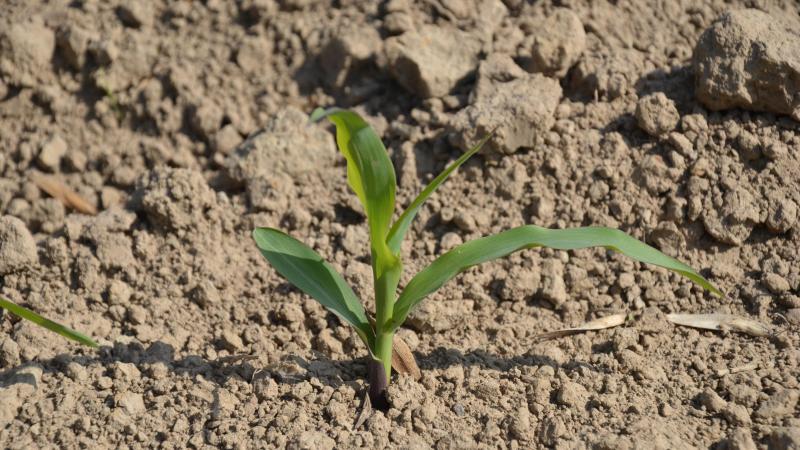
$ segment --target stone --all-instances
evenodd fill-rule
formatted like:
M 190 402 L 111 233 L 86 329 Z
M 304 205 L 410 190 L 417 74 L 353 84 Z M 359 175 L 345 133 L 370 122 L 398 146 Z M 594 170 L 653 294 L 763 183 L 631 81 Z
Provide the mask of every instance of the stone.
M 712 110 L 722 110 L 736 108 L 790 115 L 800 122 L 800 22 L 788 15 L 774 16 L 755 9 L 725 11 L 700 37 L 693 53 L 693 65 L 696 81 L 695 95 L 699 101 Z
M 382 41 L 377 29 L 368 27 L 346 28 L 336 35 L 330 41 L 323 49 L 320 56 L 320 63 L 325 74 L 326 81 L 331 87 L 340 88 L 345 87 L 347 79 L 365 67 L 382 51 Z
M 703 223 L 706 230 L 714 239 L 720 242 L 736 246 L 741 245 L 750 235 L 754 227 L 759 222 L 760 216 L 755 196 L 742 186 L 737 187 L 725 193 L 723 197 L 723 203 L 721 208 L 708 208 L 703 216 Z
M 19 345 L 9 337 L 5 337 L 0 340 L 0 367 L 9 367 L 18 365 L 21 361 L 20 356 Z
M 722 441 L 720 443 L 719 447 L 723 450 L 756 450 L 757 448 L 749 429 L 745 428 L 737 428 Z
M 780 389 L 774 393 L 766 400 L 761 404 L 755 412 L 756 417 L 764 419 L 771 419 L 792 416 L 800 398 L 800 391 L 793 389 Z
M 778 449 L 795 450 L 800 449 L 800 427 L 784 427 L 774 429 L 767 439 L 769 449 Z
M 476 84 L 480 87 L 473 96 L 471 104 L 457 113 L 451 121 L 454 143 L 466 151 L 479 140 L 494 130 L 493 138 L 486 143 L 488 148 L 499 154 L 511 154 L 522 148 L 530 148 L 542 141 L 544 135 L 554 124 L 554 112 L 561 98 L 562 90 L 557 80 L 538 74 L 521 74 L 512 69 L 504 73 L 512 80 L 497 81 L 497 72 L 493 70 L 483 70 Z M 493 60 L 488 60 L 482 64 L 495 64 Z
M 220 341 L 223 347 L 227 350 L 233 353 L 240 352 L 244 348 L 244 344 L 240 336 L 232 330 L 226 329 L 221 334 Z
M 27 21 L 14 23 L 6 27 L 0 34 L 0 75 L 6 74 L 4 81 L 10 84 L 32 87 L 51 62 L 55 49 L 55 33 L 45 25 L 40 17 L 34 17 Z
M 798 206 L 793 200 L 773 193 L 768 194 L 768 208 L 766 222 L 767 227 L 772 233 L 781 234 L 788 232 L 794 225 L 797 219 L 798 211 Z
M 86 55 L 91 43 L 96 37 L 88 31 L 73 24 L 68 24 L 57 31 L 56 38 L 56 43 L 60 54 L 67 64 L 68 64 L 75 70 L 80 70 L 86 62 Z
M 674 130 L 681 118 L 673 101 L 660 92 L 640 98 L 637 104 L 635 114 L 638 126 L 647 133 L 652 136 L 657 137 Z
M 666 221 L 660 223 L 654 230 L 650 232 L 648 239 L 651 243 L 661 250 L 669 255 L 678 255 L 685 245 L 685 237 L 678 227 L 674 222 Z
M 586 46 L 586 34 L 580 19 L 573 11 L 565 8 L 556 8 L 538 27 L 531 48 L 531 57 L 526 69 L 532 72 L 541 72 L 548 76 L 559 78 L 563 78 L 571 67 L 578 61 Z
M 0 422 L 8 423 L 16 417 L 18 409 L 24 404 L 26 400 L 35 395 L 40 388 L 43 371 L 42 367 L 35 365 L 25 365 L 5 373 L 0 380 Z
M 212 139 L 212 147 L 216 153 L 226 156 L 230 154 L 242 141 L 242 137 L 236 128 L 231 123 L 223 127 L 215 133 Z
M 559 390 L 556 397 L 558 404 L 579 410 L 583 410 L 585 408 L 589 395 L 585 387 L 577 383 L 568 380 Z
M 748 409 L 744 406 L 731 402 L 730 401 L 722 411 L 722 417 L 732 425 L 748 427 L 752 424 Z
M 24 223 L 18 218 L 11 216 L 0 217 L 0 275 L 5 275 L 35 263 L 38 261 L 36 244 L 30 232 Z
M 271 43 L 263 37 L 259 36 L 247 36 L 239 43 L 236 55 L 236 62 L 243 71 L 248 74 L 257 75 L 259 71 L 263 69 L 265 64 L 271 57 Z
M 47 140 L 41 147 L 37 160 L 40 167 L 51 172 L 58 172 L 59 170 L 62 157 L 67 153 L 67 143 L 58 135 L 54 135 Z
M 336 441 L 322 432 L 313 430 L 303 432 L 288 444 L 287 449 L 296 450 L 333 450 L 336 446 Z
M 408 324 L 413 328 L 422 332 L 436 332 L 450 329 L 456 326 L 466 317 L 473 314 L 474 304 L 474 300 L 467 299 L 461 300 L 451 300 L 431 299 L 421 303 L 418 307 L 413 310 L 408 317 Z
M 250 136 L 229 155 L 225 162 L 225 167 L 232 180 L 242 185 L 249 185 L 258 180 L 268 182 L 275 179 L 275 173 L 282 173 L 294 178 L 322 167 L 331 167 L 337 158 L 338 153 L 330 136 L 321 126 L 308 126 L 308 116 L 296 108 L 288 107 L 276 114 L 265 127 Z
M 542 268 L 542 275 L 540 293 L 543 299 L 547 300 L 556 308 L 562 305 L 568 298 L 565 282 L 563 276 L 563 264 L 558 260 L 550 259 L 545 261 Z
M 223 110 L 212 101 L 204 98 L 189 108 L 189 123 L 192 129 L 205 139 L 210 142 L 220 128 L 224 115 Z
M 784 277 L 779 274 L 775 273 L 769 273 L 763 276 L 762 282 L 766 286 L 768 290 L 774 294 L 779 294 L 790 291 L 791 287 L 788 281 Z
M 114 395 L 114 401 L 115 405 L 130 416 L 136 416 L 146 411 L 142 394 L 130 392 L 125 392 Z
M 707 411 L 714 413 L 719 413 L 723 411 L 727 406 L 727 402 L 718 395 L 714 390 L 707 388 L 702 393 L 698 395 L 697 400 Z
M 167 230 L 180 230 L 194 228 L 196 224 L 205 220 L 206 211 L 216 205 L 216 196 L 200 172 L 188 169 L 176 169 L 168 167 L 161 167 L 150 172 L 139 180 L 131 199 L 134 208 L 145 213 L 148 219 L 155 225 Z
M 153 7 L 146 2 L 126 1 L 120 4 L 116 10 L 117 15 L 124 25 L 135 28 L 149 28 L 153 23 Z
M 409 92 L 422 98 L 441 97 L 446 95 L 462 80 L 475 70 L 478 65 L 478 56 L 481 50 L 481 43 L 478 38 L 458 29 L 431 25 L 424 25 L 416 31 L 408 31 L 399 36 L 391 37 L 385 41 L 385 50 L 390 74 Z

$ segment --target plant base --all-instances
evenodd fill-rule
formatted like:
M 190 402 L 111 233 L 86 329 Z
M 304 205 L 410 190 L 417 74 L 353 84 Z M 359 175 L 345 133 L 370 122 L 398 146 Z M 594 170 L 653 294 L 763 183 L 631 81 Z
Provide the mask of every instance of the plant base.
M 371 404 L 374 409 L 385 411 L 389 410 L 389 403 L 387 393 L 388 382 L 385 369 L 383 363 L 377 360 L 370 359 L 368 363 L 368 375 L 369 389 L 368 393 Z

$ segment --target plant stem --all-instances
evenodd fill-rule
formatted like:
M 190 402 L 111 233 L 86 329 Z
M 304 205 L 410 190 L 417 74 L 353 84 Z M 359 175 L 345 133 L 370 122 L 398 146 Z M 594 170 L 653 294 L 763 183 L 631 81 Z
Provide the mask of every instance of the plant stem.
M 394 331 L 390 331 L 388 332 L 379 332 L 376 339 L 376 357 L 380 360 L 383 365 L 387 380 L 387 385 L 391 375 L 391 363 Z
M 391 326 L 394 305 L 397 287 L 402 269 L 400 262 L 396 260 L 393 264 L 387 267 L 379 264 L 374 265 L 375 280 L 374 278 L 376 309 L 376 319 L 375 328 L 376 338 L 373 351 L 374 356 L 382 365 L 382 371 L 371 365 L 370 370 L 370 399 L 374 406 L 383 405 L 388 405 L 385 395 L 385 390 L 388 385 L 391 375 L 391 363 L 394 331 Z M 383 380 L 374 379 L 382 374 Z M 378 383 L 375 387 L 371 385 Z

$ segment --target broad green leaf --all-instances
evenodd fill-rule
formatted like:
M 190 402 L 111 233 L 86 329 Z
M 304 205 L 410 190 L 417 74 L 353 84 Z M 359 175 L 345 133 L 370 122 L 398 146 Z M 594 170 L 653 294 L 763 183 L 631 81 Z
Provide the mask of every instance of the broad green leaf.
M 262 254 L 281 275 L 302 291 L 312 297 L 343 320 L 353 326 L 363 341 L 370 349 L 375 336 L 367 318 L 363 307 L 350 287 L 341 276 L 316 252 L 301 242 L 278 230 L 270 228 L 256 228 L 253 232 L 253 237 Z
M 468 151 L 463 154 L 435 178 L 412 202 L 401 215 L 393 225 L 389 232 L 387 240 L 389 247 L 394 254 L 398 254 L 403 240 L 409 228 L 421 206 L 450 175 L 471 157 L 478 152 L 492 135 L 492 133 L 487 135 Z
M 311 116 L 312 120 L 319 120 L 325 116 L 336 125 L 337 143 L 347 162 L 348 183 L 359 198 L 366 211 L 369 224 L 373 256 L 373 264 L 379 275 L 397 262 L 385 243 L 395 206 L 395 191 L 396 179 L 393 165 L 383 144 L 374 130 L 355 112 L 333 108 L 326 111 L 318 109 Z
M 85 335 L 60 324 L 43 317 L 32 311 L 0 297 L 0 307 L 22 318 L 30 321 L 62 336 L 90 347 L 98 347 L 98 344 L 93 340 Z
M 602 227 L 585 227 L 559 230 L 544 228 L 532 225 L 525 225 L 491 236 L 481 238 L 465 243 L 442 255 L 421 271 L 409 282 L 399 297 L 395 305 L 392 324 L 396 328 L 402 324 L 410 311 L 428 295 L 438 289 L 454 276 L 472 266 L 505 256 L 519 250 L 541 246 L 564 250 L 568 250 L 592 247 L 602 247 L 619 252 L 638 261 L 663 267 L 683 275 L 716 295 L 723 295 L 720 291 L 690 267 L 668 256 L 619 230 Z

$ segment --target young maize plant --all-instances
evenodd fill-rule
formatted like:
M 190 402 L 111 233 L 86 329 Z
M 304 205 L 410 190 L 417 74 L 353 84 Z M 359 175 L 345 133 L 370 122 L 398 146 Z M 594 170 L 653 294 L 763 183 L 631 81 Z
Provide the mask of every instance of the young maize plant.
M 22 318 L 30 321 L 40 326 L 63 336 L 69 339 L 94 348 L 98 347 L 98 344 L 93 340 L 85 335 L 60 324 L 43 317 L 32 311 L 16 304 L 0 296 L 0 308 L 4 309 Z
M 548 229 L 533 225 L 522 226 L 462 244 L 440 256 L 412 278 L 397 295 L 398 285 L 403 267 L 401 259 L 401 243 L 421 206 L 452 173 L 479 150 L 489 137 L 483 139 L 444 170 L 419 194 L 394 222 L 396 180 L 393 166 L 385 148 L 375 131 L 355 112 L 335 108 L 326 110 L 318 109 L 311 115 L 314 122 L 326 117 L 335 125 L 338 148 L 346 159 L 348 184 L 358 197 L 365 211 L 369 228 L 371 259 L 374 283 L 375 321 L 369 319 L 362 304 L 342 277 L 316 252 L 302 243 L 277 229 L 259 227 L 253 231 L 253 237 L 262 254 L 281 275 L 353 327 L 369 351 L 369 398 L 375 407 L 387 406 L 385 391 L 391 376 L 393 339 L 395 332 L 404 322 L 411 311 L 426 297 L 461 272 L 472 266 L 502 257 L 519 250 L 540 247 L 568 250 L 599 246 L 621 253 L 638 261 L 663 267 L 682 275 L 717 295 L 722 293 L 691 268 L 618 230 L 601 227 L 585 227 L 569 229 Z

